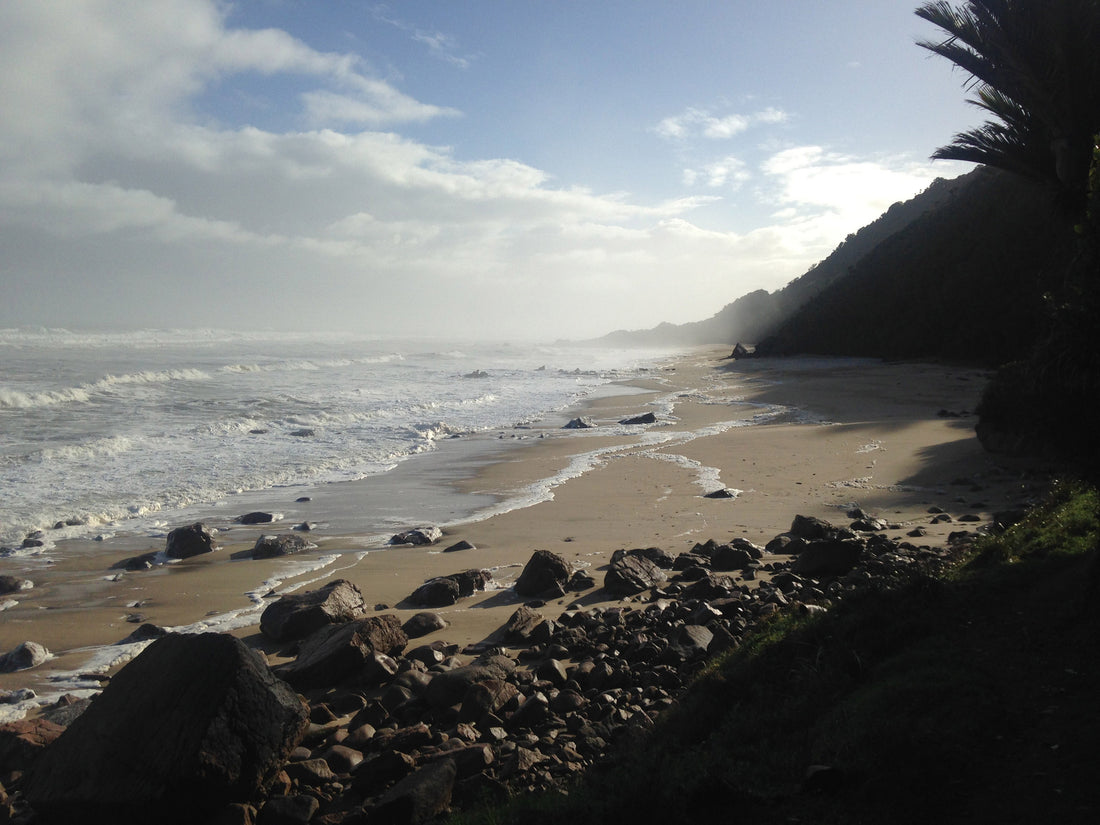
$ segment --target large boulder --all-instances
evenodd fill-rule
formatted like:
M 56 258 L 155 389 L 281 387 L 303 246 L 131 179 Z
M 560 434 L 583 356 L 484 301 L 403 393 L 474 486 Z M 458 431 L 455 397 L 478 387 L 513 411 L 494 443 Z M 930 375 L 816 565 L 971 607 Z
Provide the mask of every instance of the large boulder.
M 841 576 L 847 573 L 859 562 L 863 549 L 863 544 L 857 540 L 823 540 L 810 542 L 792 562 L 790 569 L 793 573 L 813 578 Z
M 64 730 L 63 726 L 47 719 L 39 717 L 32 719 L 25 719 L 0 725 L 0 773 L 27 770 L 37 759 L 47 746 L 57 739 Z
M 261 615 L 260 628 L 264 635 L 276 641 L 304 638 L 327 625 L 344 623 L 365 616 L 364 599 L 358 587 L 347 580 L 338 579 L 329 582 L 320 589 L 299 594 L 286 595 L 267 607 Z
M 14 672 L 36 667 L 49 659 L 51 654 L 45 647 L 38 643 L 31 641 L 25 641 L 6 654 L 0 656 L 0 673 Z
M 610 593 L 618 595 L 633 595 L 663 583 L 666 579 L 665 573 L 641 551 L 625 551 L 619 550 L 613 554 L 608 570 L 605 576 L 604 587 Z
M 421 585 L 408 597 L 407 601 L 414 605 L 424 607 L 443 607 L 455 604 L 460 597 L 460 586 L 456 580 L 446 577 L 440 577 L 430 580 Z
M 9 575 L 0 575 L 0 595 L 5 595 L 33 588 L 33 583 L 32 581 Z
M 483 590 L 492 579 L 492 574 L 487 570 L 471 569 L 462 572 L 432 579 L 419 587 L 406 599 L 413 605 L 428 607 L 442 607 L 454 604 L 461 598 L 471 596 L 475 591 Z
M 264 559 L 275 558 L 297 553 L 312 548 L 316 546 L 300 535 L 292 533 L 289 534 L 271 535 L 261 536 L 256 542 L 250 555 L 254 559 Z
M 266 789 L 303 735 L 309 722 L 305 706 L 287 685 L 273 676 L 261 657 L 237 639 L 225 634 L 171 635 L 155 642 L 117 674 L 93 703 L 42 753 L 24 784 L 24 794 L 43 822 L 190 823 L 212 820 L 212 813 L 232 803 L 245 801 Z
M 380 797 L 370 814 L 370 822 L 380 825 L 419 825 L 435 818 L 449 808 L 457 774 L 456 762 L 451 758 L 444 758 L 428 763 L 400 781 Z
M 546 550 L 535 550 L 531 558 L 526 565 L 514 585 L 515 592 L 522 596 L 534 597 L 548 593 L 563 593 L 573 571 L 572 567 L 562 556 Z
M 406 530 L 392 536 L 390 540 L 390 545 L 412 545 L 417 546 L 433 544 L 443 537 L 442 530 L 434 526 Z
M 167 536 L 165 553 L 169 558 L 183 559 L 202 554 L 211 552 L 217 549 L 217 545 L 212 535 L 201 522 L 173 529 Z
M 516 662 L 504 655 L 486 655 L 467 665 L 435 675 L 425 688 L 424 699 L 430 706 L 438 708 L 451 706 L 461 702 L 470 686 L 478 682 L 489 680 L 507 680 L 516 668 Z
M 335 685 L 362 672 L 375 669 L 377 656 L 394 657 L 401 654 L 408 642 L 399 619 L 392 613 L 321 628 L 305 640 L 296 659 L 279 669 L 279 675 L 298 689 Z

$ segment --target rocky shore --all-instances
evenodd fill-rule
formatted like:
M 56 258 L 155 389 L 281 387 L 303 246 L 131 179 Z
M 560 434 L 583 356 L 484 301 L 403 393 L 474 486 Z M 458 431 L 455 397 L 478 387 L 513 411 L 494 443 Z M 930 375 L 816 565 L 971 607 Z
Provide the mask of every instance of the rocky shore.
M 276 825 L 295 823 L 421 823 L 479 801 L 563 785 L 619 748 L 635 747 L 708 659 L 738 646 L 743 636 L 781 611 L 822 611 L 859 589 L 887 587 L 948 564 L 974 532 L 955 530 L 944 547 L 918 543 L 923 527 L 911 527 L 910 541 L 886 537 L 901 527 L 853 510 L 845 527 L 798 515 L 789 530 L 761 546 L 741 538 L 708 540 L 674 556 L 656 547 L 616 551 L 598 583 L 555 552 L 535 551 L 512 587 L 523 602 L 501 626 L 480 642 L 460 646 L 441 639 L 417 645 L 417 640 L 446 628 L 446 618 L 426 609 L 403 621 L 383 606 L 368 606 L 356 584 L 338 578 L 306 593 L 287 595 L 268 605 L 261 622 L 267 659 L 229 634 L 180 635 L 143 627 L 156 641 L 113 677 L 96 699 L 64 698 L 34 718 L 0 727 L 0 822 L 204 822 Z M 456 599 L 468 597 L 489 572 L 463 569 L 447 580 L 465 582 Z M 933 507 L 926 520 L 939 525 L 953 517 Z M 585 608 L 584 595 L 599 597 L 601 607 Z

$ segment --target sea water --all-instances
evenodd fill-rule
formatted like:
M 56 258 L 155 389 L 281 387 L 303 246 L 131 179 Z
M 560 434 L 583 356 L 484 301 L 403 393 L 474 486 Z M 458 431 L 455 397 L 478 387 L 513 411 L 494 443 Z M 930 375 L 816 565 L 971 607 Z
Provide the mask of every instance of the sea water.
M 42 329 L 0 329 L 0 545 L 8 556 L 66 539 L 144 532 L 179 522 L 188 511 L 256 491 L 321 485 L 381 475 L 434 448 L 442 439 L 521 426 L 566 408 L 610 382 L 634 376 L 671 353 L 581 346 L 382 340 L 347 335 L 253 334 L 208 330 L 89 333 Z

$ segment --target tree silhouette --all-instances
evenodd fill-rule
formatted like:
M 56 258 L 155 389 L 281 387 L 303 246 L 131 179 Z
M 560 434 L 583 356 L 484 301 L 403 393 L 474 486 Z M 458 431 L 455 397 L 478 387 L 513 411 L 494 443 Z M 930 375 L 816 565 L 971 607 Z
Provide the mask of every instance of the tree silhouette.
M 967 85 L 976 95 L 970 102 L 996 118 L 975 129 L 957 134 L 949 144 L 936 150 L 932 157 L 975 162 L 1049 181 L 1058 188 L 1063 203 L 1079 215 L 1085 207 L 1096 137 L 1100 129 L 1100 0 L 968 0 L 960 6 L 942 0 L 921 5 L 914 13 L 944 31 L 947 39 L 918 41 L 918 45 L 949 60 L 970 75 Z

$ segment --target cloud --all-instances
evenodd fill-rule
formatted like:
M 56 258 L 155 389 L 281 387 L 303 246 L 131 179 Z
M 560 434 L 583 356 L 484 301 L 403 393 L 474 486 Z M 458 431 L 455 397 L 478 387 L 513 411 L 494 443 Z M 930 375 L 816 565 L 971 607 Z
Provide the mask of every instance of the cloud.
M 439 31 L 422 29 L 394 16 L 392 10 L 384 4 L 378 4 L 371 9 L 376 19 L 410 35 L 411 39 L 426 46 L 433 57 L 462 69 L 468 69 L 477 56 L 473 55 L 460 55 L 458 41 L 452 35 Z
M 740 189 L 744 184 L 752 179 L 752 174 L 749 170 L 747 164 L 739 158 L 734 156 L 727 156 L 707 163 L 700 167 L 685 169 L 683 175 L 683 180 L 686 186 L 704 185 L 710 188 L 727 188 L 731 190 Z
M 779 287 L 825 255 L 858 216 L 927 185 L 931 175 L 893 160 L 860 161 L 810 146 L 773 151 L 764 162 L 728 153 L 691 165 L 691 185 L 706 188 L 645 204 L 629 194 L 561 183 L 548 171 L 513 158 L 463 156 L 462 149 L 430 144 L 402 132 L 405 126 L 457 116 L 445 105 L 419 101 L 372 73 L 359 56 L 318 51 L 284 31 L 231 29 L 218 3 L 195 0 L 73 0 L 64 4 L 17 2 L 0 4 L 0 135 L 0 324 L 179 326 L 341 327 L 377 333 L 563 337 L 703 318 L 750 289 Z M 299 116 L 292 129 L 224 122 L 206 108 L 210 89 L 232 92 L 243 77 L 257 75 L 282 83 L 278 104 Z M 788 118 L 777 108 L 740 115 L 692 109 L 661 123 L 666 137 L 714 141 Z M 740 197 L 758 196 L 774 217 L 769 225 L 737 231 L 706 229 L 696 219 L 740 186 Z
M 712 140 L 726 140 L 745 132 L 754 126 L 784 123 L 790 118 L 784 111 L 771 107 L 748 115 L 735 113 L 717 116 L 710 110 L 690 107 L 679 114 L 665 118 L 654 127 L 654 132 L 663 138 L 671 140 L 683 140 L 700 137 Z

